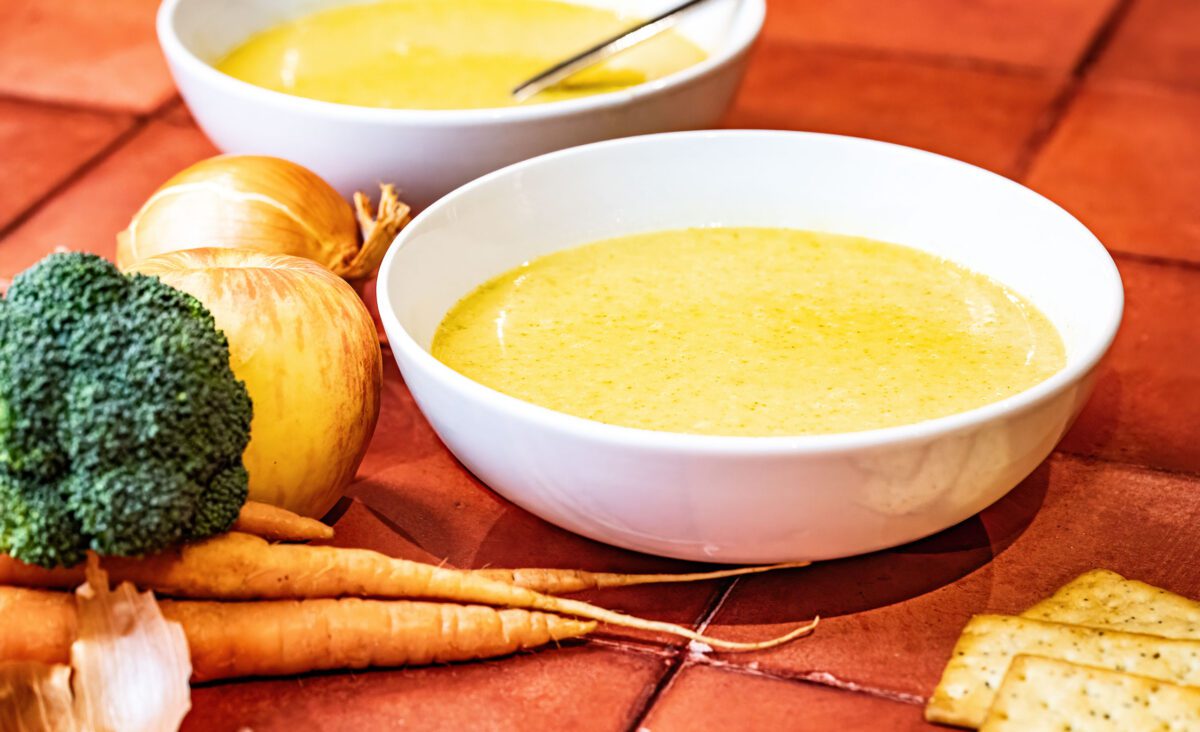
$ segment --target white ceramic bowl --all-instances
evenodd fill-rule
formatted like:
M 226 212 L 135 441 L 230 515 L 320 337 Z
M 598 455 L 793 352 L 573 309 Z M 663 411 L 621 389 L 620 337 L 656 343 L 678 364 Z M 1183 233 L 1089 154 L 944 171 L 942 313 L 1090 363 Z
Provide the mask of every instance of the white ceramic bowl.
M 164 0 L 157 15 L 158 37 L 176 83 L 200 127 L 225 152 L 275 155 L 300 163 L 319 173 L 347 196 L 355 190 L 371 191 L 380 181 L 397 183 L 406 201 L 421 208 L 456 187 L 497 168 L 550 151 L 594 141 L 646 133 L 713 127 L 730 104 L 744 71 L 747 53 L 761 28 L 765 12 L 765 0 L 716 0 L 690 11 L 676 29 L 709 53 L 707 60 L 665 78 L 617 92 L 552 103 L 489 110 L 406 110 L 366 108 L 311 100 L 264 89 L 229 77 L 211 67 L 255 32 L 318 9 L 362 0 Z M 670 1 L 665 0 L 571 0 L 580 3 L 649 15 Z
M 394 354 L 418 404 L 446 444 L 471 471 L 500 494 L 553 523 L 601 541 L 654 554 L 719 562 L 769 562 L 842 557 L 908 542 L 960 522 L 1003 496 L 1048 456 L 1086 400 L 1097 364 L 1118 331 L 1124 292 L 1112 258 L 1085 227 L 1049 200 L 1007 179 L 950 158 L 881 142 L 799 132 L 726 131 L 678 133 L 609 141 L 550 154 L 498 171 L 459 189 L 428 209 L 403 231 L 382 265 L 378 301 Z M 858 235 L 915 246 L 989 275 L 1032 300 L 1059 329 L 1067 349 L 1067 366 L 1048 380 L 1011 398 L 966 412 L 906 426 L 844 434 L 775 438 L 694 436 L 617 427 L 558 413 L 493 391 L 444 366 L 427 352 L 436 328 L 449 307 L 479 284 L 533 257 L 594 240 L 637 232 L 706 225 L 791 227 Z

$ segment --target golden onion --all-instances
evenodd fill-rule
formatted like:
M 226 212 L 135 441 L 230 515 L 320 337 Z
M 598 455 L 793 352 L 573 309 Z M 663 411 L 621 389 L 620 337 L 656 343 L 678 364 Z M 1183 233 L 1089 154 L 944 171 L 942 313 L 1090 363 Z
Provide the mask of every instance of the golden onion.
M 328 183 L 307 168 L 280 158 L 244 155 L 223 155 L 204 160 L 174 175 L 148 199 L 117 239 L 117 264 L 125 270 L 146 259 L 163 253 L 205 247 L 238 248 L 302 257 L 316 261 L 347 280 L 369 277 L 376 269 L 394 237 L 409 220 L 409 207 L 398 200 L 393 186 L 383 184 L 377 213 L 364 193 L 355 193 L 353 208 Z
M 231 369 L 244 383 L 254 406 L 250 442 L 243 457 L 249 476 L 249 499 L 283 507 L 306 516 L 321 517 L 335 504 L 354 477 L 374 430 L 381 402 L 382 356 L 375 326 L 368 311 L 351 286 L 325 268 L 305 259 L 242 249 L 202 248 L 165 254 L 139 262 L 132 270 L 152 276 L 199 299 L 209 310 L 229 341 Z

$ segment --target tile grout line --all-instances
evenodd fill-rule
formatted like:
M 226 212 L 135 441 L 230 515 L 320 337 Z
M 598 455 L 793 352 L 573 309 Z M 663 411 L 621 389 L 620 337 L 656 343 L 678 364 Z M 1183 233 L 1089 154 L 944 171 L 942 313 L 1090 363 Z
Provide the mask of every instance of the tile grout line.
M 154 119 L 176 126 L 190 126 L 198 129 L 198 127 L 181 97 L 176 93 L 170 100 L 154 112 Z M 187 118 L 180 120 L 172 120 L 168 117 L 173 111 L 180 108 L 184 109 Z
M 0 227 L 0 243 L 29 220 L 53 200 L 73 185 L 79 179 L 89 173 L 127 144 L 139 133 L 166 111 L 170 109 L 177 97 L 173 95 L 149 114 L 134 117 L 132 124 L 101 148 L 59 179 L 44 195 L 14 216 L 7 225 Z
M 1200 262 L 1184 259 L 1133 252 L 1113 248 L 1108 250 L 1115 258 L 1124 259 L 1137 263 L 1167 268 L 1176 268 L 1191 271 L 1200 271 Z
M 72 113 L 87 113 L 119 117 L 136 118 L 148 117 L 157 113 L 161 107 L 161 103 L 157 106 L 146 111 L 140 111 L 124 107 L 99 105 L 58 99 L 49 99 L 23 95 L 0 90 L 0 101 L 5 102 L 24 104 L 51 110 Z M 177 98 L 177 93 L 172 93 L 171 98 Z
M 1068 109 L 1078 96 L 1082 86 L 1082 78 L 1073 75 L 1068 77 L 1059 93 L 1052 99 L 1033 130 L 1019 149 L 1012 167 L 1012 173 L 1010 177 L 1014 180 L 1024 182 L 1027 178 L 1040 154 L 1061 125 Z
M 690 643 L 674 650 L 673 656 L 668 662 L 668 668 L 651 690 L 635 713 L 626 729 L 630 732 L 640 732 L 645 729 L 644 722 L 661 697 L 671 686 L 686 663 Z M 716 594 L 701 614 L 696 627 L 697 632 L 703 633 L 707 628 L 732 592 L 740 578 L 735 577 L 727 582 L 723 589 Z
M 660 657 L 666 659 L 674 659 L 678 654 L 678 647 L 665 644 L 657 644 L 652 641 L 644 641 L 633 639 L 623 639 L 597 634 L 599 635 L 584 638 L 581 645 L 609 649 L 621 653 L 626 653 Z
M 1063 88 L 1048 107 L 1039 123 L 1024 143 L 1014 164 L 1012 178 L 1022 182 L 1026 180 L 1039 156 L 1061 126 L 1070 108 L 1079 95 L 1087 79 L 1088 72 L 1111 42 L 1132 5 L 1133 0 L 1120 0 L 1101 24 L 1072 69 Z
M 1127 85 L 1148 91 L 1159 92 L 1166 92 L 1174 95 L 1186 97 L 1195 97 L 1200 94 L 1200 82 L 1156 79 L 1146 76 L 1126 76 L 1109 74 L 1102 76 L 1094 77 L 1090 83 L 1096 83 L 1116 85 Z
M 1089 72 L 1103 53 L 1107 49 L 1132 8 L 1135 0 L 1118 0 L 1112 11 L 1098 29 L 1091 42 L 1085 49 L 1074 69 L 1074 75 L 1082 77 Z
M 780 37 L 764 34 L 762 40 L 768 45 L 784 45 L 803 49 L 820 51 L 824 50 L 865 60 L 884 61 L 896 61 L 940 68 L 950 68 L 1015 76 L 1041 78 L 1046 77 L 1065 76 L 1071 73 L 1071 67 L 1058 68 L 1008 62 L 976 57 L 883 48 L 854 44 Z
M 736 663 L 704 657 L 696 661 L 688 660 L 692 665 L 703 666 L 727 672 L 807 686 L 814 686 L 846 693 L 864 695 L 913 706 L 924 706 L 927 700 L 923 697 L 905 692 L 894 691 L 884 688 L 865 686 L 841 680 L 826 671 L 809 671 L 792 675 L 764 669 L 757 666 L 736 664 Z
M 1089 60 L 1088 69 L 1094 60 L 1088 55 L 1096 41 L 1089 45 L 1081 55 L 1081 62 L 1072 67 L 1059 67 L 1012 63 L 975 57 L 897 50 L 844 43 L 788 38 L 764 35 L 762 41 L 769 45 L 787 46 L 798 49 L 819 51 L 824 50 L 862 60 L 887 62 L 892 61 L 945 69 L 954 69 L 1034 79 L 1071 79 L 1079 70 L 1083 60 Z M 1185 96 L 1197 96 L 1200 92 L 1200 83 L 1162 79 L 1143 76 L 1112 76 L 1088 78 L 1088 84 L 1127 84 L 1136 85 L 1150 91 L 1165 92 Z M 1110 19 L 1097 30 L 1096 38 L 1100 38 Z M 1105 36 L 1103 49 L 1111 39 Z
M 1155 473 L 1163 476 L 1194 480 L 1200 480 L 1200 472 L 1173 469 L 1146 464 L 1115 460 L 1071 450 L 1056 449 L 1051 455 L 1060 455 L 1068 458 L 1096 464 L 1101 464 Z
M 1100 75 L 1092 74 L 1086 77 L 1087 86 L 1099 89 L 1121 92 L 1126 92 L 1130 91 L 1186 98 L 1190 100 L 1200 97 L 1200 82 L 1190 83 L 1164 81 L 1146 77 L 1124 76 L 1108 74 Z

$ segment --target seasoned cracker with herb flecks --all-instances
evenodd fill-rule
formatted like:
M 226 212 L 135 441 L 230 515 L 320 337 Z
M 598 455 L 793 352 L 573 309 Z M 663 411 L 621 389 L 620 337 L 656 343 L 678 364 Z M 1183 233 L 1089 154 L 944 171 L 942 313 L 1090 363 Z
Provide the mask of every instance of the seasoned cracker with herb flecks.
M 1097 569 L 1083 574 L 1062 587 L 1052 596 L 1023 612 L 1021 617 L 1106 629 L 1148 634 L 1171 638 L 1200 639 L 1200 603 L 1143 582 L 1127 579 L 1112 571 Z
M 998 692 L 980 732 L 1060 732 L 1064 730 L 1095 732 L 1123 732 L 1129 730 L 1156 730 L 1160 732 L 1185 732 L 1200 729 L 1200 688 L 1182 686 L 1155 679 L 1032 656 L 1018 656 L 1014 660 Z
M 930 721 L 975 728 L 982 724 L 1014 657 L 1021 655 L 1035 655 L 1154 678 L 1185 685 L 1200 685 L 1200 641 L 1162 638 L 1148 635 L 1081 627 L 1018 617 L 980 615 L 974 617 L 964 629 L 938 686 L 926 707 L 925 716 Z

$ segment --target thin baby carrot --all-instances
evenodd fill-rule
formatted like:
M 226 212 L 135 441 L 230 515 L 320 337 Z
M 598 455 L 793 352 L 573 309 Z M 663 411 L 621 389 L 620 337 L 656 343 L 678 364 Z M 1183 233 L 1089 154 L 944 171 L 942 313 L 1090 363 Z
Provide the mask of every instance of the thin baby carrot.
M 576 600 L 551 596 L 462 570 L 394 558 L 369 550 L 303 545 L 271 544 L 258 537 L 232 532 L 143 559 L 106 558 L 102 562 L 114 581 L 129 581 L 139 587 L 170 596 L 210 599 L 256 599 L 358 597 L 433 599 L 544 611 L 605 622 L 617 626 L 662 632 L 701 642 L 717 649 L 735 651 L 758 650 L 777 646 L 809 633 L 816 627 L 817 619 L 783 636 L 760 642 L 735 642 L 708 637 L 676 624 L 633 617 Z M 0 584 L 42 585 L 19 572 L 13 572 L 11 560 L 0 563 Z
M 810 566 L 811 562 L 794 562 L 771 565 L 743 567 L 699 573 L 663 574 L 633 574 L 590 572 L 582 570 L 538 568 L 501 569 L 496 568 L 460 570 L 470 575 L 514 585 L 544 594 L 557 595 L 591 590 L 649 584 L 694 582 L 740 576 Z M 82 565 L 70 568 L 47 569 L 25 564 L 4 555 L 0 555 L 0 585 L 69 589 L 85 581 Z M 151 582 L 153 578 L 163 576 L 166 572 L 143 566 L 158 561 L 153 558 L 128 561 L 109 557 L 104 564 L 114 571 L 118 580 L 125 579 L 136 582 Z M 161 581 L 154 579 L 152 583 L 157 584 Z
M 254 535 L 270 541 L 296 542 L 331 539 L 334 535 L 333 528 L 317 520 L 296 514 L 286 509 L 269 504 L 248 500 L 243 505 L 232 531 Z M 0 584 L 68 589 L 73 588 L 85 581 L 84 565 L 48 569 L 26 564 L 0 553 Z
M 496 657 L 584 635 L 594 629 L 596 624 L 539 612 L 445 603 L 370 600 L 347 598 L 242 602 L 158 601 L 165 619 L 180 623 L 188 640 L 194 681 L 253 676 L 290 675 L 319 670 L 418 665 Z M 20 660 L 54 664 L 67 662 L 76 630 L 75 600 L 67 593 L 0 587 L 0 606 L 13 611 L 0 626 L 0 661 Z M 28 637 L 41 637 L 41 642 L 29 644 Z
M 242 508 L 232 530 L 262 537 L 269 540 L 284 541 L 304 541 L 328 539 L 334 537 L 334 530 L 320 521 L 300 515 L 274 505 L 253 501 L 246 501 Z
M 649 584 L 693 582 L 741 576 L 778 570 L 810 566 L 811 562 L 794 562 L 771 565 L 733 568 L 701 573 L 662 574 L 631 574 L 590 572 L 582 570 L 534 568 L 510 569 L 486 569 L 468 570 L 473 575 L 512 584 L 541 593 L 555 595 L 571 593 L 594 589 L 622 587 Z

